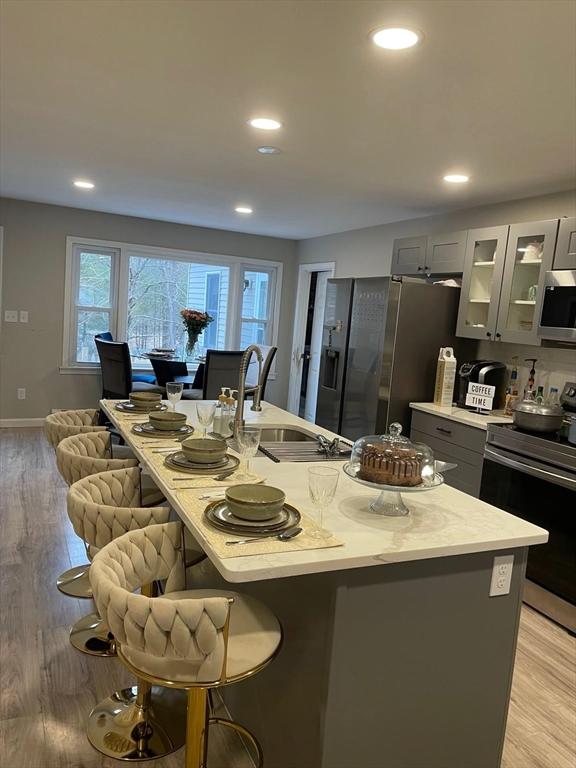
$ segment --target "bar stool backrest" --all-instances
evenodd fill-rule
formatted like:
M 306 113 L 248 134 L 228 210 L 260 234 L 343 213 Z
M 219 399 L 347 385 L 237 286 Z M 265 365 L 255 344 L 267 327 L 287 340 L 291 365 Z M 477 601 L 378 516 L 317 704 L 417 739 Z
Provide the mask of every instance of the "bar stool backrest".
M 55 448 L 62 439 L 71 435 L 90 432 L 105 431 L 107 427 L 98 425 L 98 411 L 95 409 L 79 409 L 75 410 L 70 410 L 60 411 L 50 414 L 45 418 L 44 425 L 44 429 L 46 437 L 49 443 Z
M 141 507 L 140 468 L 132 468 L 108 471 L 90 475 L 76 482 L 70 487 L 67 498 L 68 514 L 77 535 L 92 547 L 99 549 L 129 531 L 139 529 L 149 525 L 168 521 L 170 510 L 169 506 Z
M 56 449 L 57 466 L 66 483 L 70 485 L 87 476 L 101 472 L 138 466 L 138 461 L 134 458 L 115 459 L 111 457 L 111 435 L 107 430 L 89 433 L 82 433 L 65 438 L 58 445 Z
M 197 681 L 218 681 L 221 677 L 226 655 L 226 635 L 229 612 L 229 599 L 225 597 L 167 599 L 162 597 L 150 598 L 133 591 L 158 579 L 167 579 L 167 591 L 176 571 L 182 572 L 182 528 L 180 523 L 173 522 L 160 525 L 152 525 L 137 531 L 132 531 L 116 539 L 96 555 L 91 567 L 90 578 L 98 611 L 107 621 L 118 642 L 144 659 L 146 654 L 169 667 L 175 663 L 186 663 L 189 675 Z

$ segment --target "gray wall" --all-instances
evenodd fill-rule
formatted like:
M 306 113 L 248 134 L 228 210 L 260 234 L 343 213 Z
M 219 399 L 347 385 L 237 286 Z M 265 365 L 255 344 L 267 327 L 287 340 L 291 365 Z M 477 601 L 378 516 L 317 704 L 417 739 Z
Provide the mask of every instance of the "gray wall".
M 572 191 L 461 210 L 447 214 L 392 223 L 384 225 L 303 240 L 298 243 L 299 263 L 336 261 L 336 277 L 365 277 L 390 274 L 393 239 L 400 237 L 443 232 L 480 227 L 517 223 L 576 215 L 576 190 Z
M 93 374 L 63 374 L 59 372 L 62 350 L 66 237 L 70 235 L 235 256 L 281 261 L 284 265 L 277 372 L 277 379 L 267 386 L 267 399 L 281 406 L 285 405 L 287 397 L 297 254 L 295 241 L 169 223 L 2 198 L 0 202 L 0 223 L 4 228 L 4 247 L 2 293 L 2 309 L 29 310 L 29 324 L 2 323 L 0 346 L 0 419 L 44 417 L 52 408 L 70 408 L 92 406 L 97 402 L 100 390 L 100 378 Z M 27 399 L 19 402 L 15 396 L 18 387 L 26 387 Z

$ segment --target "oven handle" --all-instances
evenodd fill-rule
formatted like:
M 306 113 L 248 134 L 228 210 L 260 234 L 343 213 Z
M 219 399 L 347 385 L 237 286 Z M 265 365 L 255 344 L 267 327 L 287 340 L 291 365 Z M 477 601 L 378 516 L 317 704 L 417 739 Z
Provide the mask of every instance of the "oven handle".
M 497 452 L 486 446 L 485 449 L 485 456 L 487 459 L 535 477 L 546 480 L 554 484 L 570 489 L 576 490 L 576 479 L 574 479 L 562 474 L 558 474 L 542 468 L 531 463 L 524 463 L 508 457 L 499 452 Z

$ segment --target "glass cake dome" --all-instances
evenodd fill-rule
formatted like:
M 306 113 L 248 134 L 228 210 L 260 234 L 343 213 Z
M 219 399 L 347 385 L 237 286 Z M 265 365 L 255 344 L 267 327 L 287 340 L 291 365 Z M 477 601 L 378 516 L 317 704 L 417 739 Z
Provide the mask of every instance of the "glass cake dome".
M 412 487 L 431 482 L 435 474 L 433 453 L 429 447 L 421 443 L 414 443 L 402 434 L 402 426 L 398 423 L 391 423 L 388 434 L 366 436 L 359 439 L 354 443 L 350 460 L 350 469 L 355 470 L 356 478 L 376 484 L 389 486 Z
M 437 473 L 433 452 L 427 445 L 413 442 L 402 434 L 402 426 L 395 422 L 390 425 L 389 434 L 365 436 L 359 439 L 353 445 L 350 461 L 344 466 L 344 472 L 359 483 L 380 490 L 382 495 L 369 506 L 374 513 L 395 516 L 408 514 L 408 508 L 404 505 L 400 493 L 431 490 L 444 482 L 442 476 Z

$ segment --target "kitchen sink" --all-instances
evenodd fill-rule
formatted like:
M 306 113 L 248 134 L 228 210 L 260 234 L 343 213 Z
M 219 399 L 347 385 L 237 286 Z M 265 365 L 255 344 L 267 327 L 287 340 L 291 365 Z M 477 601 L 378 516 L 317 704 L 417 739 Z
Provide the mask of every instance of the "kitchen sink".
M 337 460 L 345 460 L 350 454 L 350 447 L 342 442 L 340 454 L 328 455 L 320 450 L 315 435 L 296 427 L 281 427 L 266 427 L 261 430 L 260 452 L 276 462 L 311 462 Z
M 267 427 L 262 429 L 261 434 L 261 443 L 275 443 L 298 442 L 307 442 L 316 443 L 316 439 L 302 430 L 292 427 Z

